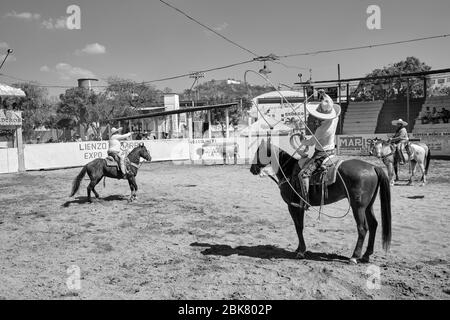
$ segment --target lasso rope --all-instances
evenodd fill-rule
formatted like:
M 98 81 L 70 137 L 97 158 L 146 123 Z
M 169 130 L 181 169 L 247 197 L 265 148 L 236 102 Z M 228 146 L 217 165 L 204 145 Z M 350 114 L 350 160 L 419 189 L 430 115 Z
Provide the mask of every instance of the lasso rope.
M 314 210 L 318 212 L 319 216 L 318 218 L 320 219 L 320 215 L 322 214 L 328 217 L 338 219 L 343 218 L 349 214 L 351 208 L 350 203 L 350 196 L 345 182 L 337 168 L 335 163 L 332 157 L 327 154 L 327 159 L 331 161 L 336 170 L 337 174 L 341 180 L 343 182 L 349 204 L 345 214 L 341 216 L 336 217 L 322 212 L 322 208 L 319 210 L 316 209 L 300 195 L 292 185 L 287 177 L 284 172 L 282 166 L 279 161 L 278 155 L 275 155 L 275 158 L 282 174 L 288 184 L 292 190 L 302 201 L 310 206 Z M 251 72 L 261 77 L 275 89 L 281 97 L 291 108 L 294 112 L 295 115 L 297 112 L 296 108 L 292 104 L 272 82 L 268 78 L 263 75 L 252 70 L 247 70 L 244 74 L 244 80 L 251 97 L 252 95 L 251 90 L 248 85 L 247 78 L 247 73 Z M 305 122 L 299 117 L 298 117 L 307 130 L 309 131 L 316 141 L 316 142 L 323 150 L 323 145 L 319 142 L 312 131 Z M 269 126 L 272 131 L 273 127 L 266 119 L 260 109 L 257 103 L 255 103 L 252 98 L 252 103 L 256 108 L 258 112 Z M 305 102 L 303 103 L 308 103 L 309 98 L 310 98 L 315 94 L 313 93 L 312 95 L 305 97 Z M 276 123 L 277 124 L 281 122 L 281 120 Z M 343 209 L 337 208 L 341 211 Z M 294 154 L 298 152 L 296 150 Z

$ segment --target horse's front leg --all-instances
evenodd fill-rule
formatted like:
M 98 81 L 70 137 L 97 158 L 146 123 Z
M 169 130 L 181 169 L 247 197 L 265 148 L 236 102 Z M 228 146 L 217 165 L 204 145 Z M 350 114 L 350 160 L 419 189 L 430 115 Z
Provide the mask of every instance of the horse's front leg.
M 128 201 L 131 202 L 135 199 L 136 195 L 135 185 L 136 185 L 134 177 L 130 176 L 129 178 L 128 176 L 128 181 L 130 188 L 131 193 Z
M 393 170 L 395 174 L 395 181 L 399 181 L 398 170 L 399 172 L 399 162 L 394 160 L 393 166 Z
M 426 183 L 426 174 L 425 167 L 423 163 L 423 162 L 419 164 L 420 170 L 421 168 L 422 176 L 422 180 L 421 178 L 422 183 L 421 186 L 424 186 Z
M 411 175 L 409 179 L 408 185 L 413 185 L 413 179 L 415 174 L 416 164 L 417 164 L 416 161 L 411 161 Z
M 296 254 L 297 258 L 302 259 L 306 258 L 305 257 L 306 251 L 306 247 L 305 242 L 303 237 L 304 217 L 304 210 L 303 208 L 299 208 L 289 204 L 288 207 L 291 216 L 294 222 L 296 231 L 298 236 L 299 244 L 297 249 L 296 250 Z
M 388 171 L 388 175 L 391 187 L 392 186 L 394 186 L 394 166 L 391 162 L 387 164 L 386 164 Z

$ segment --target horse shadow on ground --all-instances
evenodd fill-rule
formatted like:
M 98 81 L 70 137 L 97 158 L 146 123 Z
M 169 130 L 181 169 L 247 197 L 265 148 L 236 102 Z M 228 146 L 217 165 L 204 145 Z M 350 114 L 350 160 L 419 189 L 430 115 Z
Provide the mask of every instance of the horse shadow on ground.
M 216 244 L 211 244 L 194 242 L 190 244 L 190 246 L 197 247 L 205 247 L 206 249 L 201 252 L 204 255 L 229 256 L 236 254 L 242 256 L 265 259 L 298 259 L 295 252 L 290 251 L 270 245 L 242 246 L 238 246 L 234 248 L 228 245 Z M 334 261 L 338 261 L 348 263 L 349 259 L 341 255 L 307 251 L 305 255 L 305 259 L 315 261 L 325 261 L 329 262 Z
M 120 201 L 127 200 L 128 202 L 128 197 L 127 197 L 123 195 L 111 195 L 106 197 L 97 199 L 96 198 L 92 198 L 92 202 L 99 201 L 107 201 L 105 202 L 114 201 Z M 89 204 L 88 198 L 85 196 L 81 196 L 72 200 L 65 202 L 62 206 L 67 208 L 68 207 L 73 204 Z

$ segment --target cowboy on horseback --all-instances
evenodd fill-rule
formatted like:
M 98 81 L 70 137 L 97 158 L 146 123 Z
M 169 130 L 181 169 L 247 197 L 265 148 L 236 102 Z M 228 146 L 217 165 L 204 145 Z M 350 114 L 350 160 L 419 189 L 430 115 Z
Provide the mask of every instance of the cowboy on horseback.
M 117 161 L 118 161 L 123 178 L 126 179 L 127 175 L 127 171 L 125 161 L 125 155 L 123 151 L 122 153 L 120 140 L 125 140 L 133 134 L 131 132 L 122 135 L 121 133 L 123 128 L 122 127 L 116 128 L 113 127 L 111 130 L 111 135 L 109 141 L 109 148 L 107 154 Z
M 392 125 L 397 126 L 397 129 L 393 137 L 388 140 L 390 142 L 395 146 L 398 159 L 400 159 L 400 164 L 405 164 L 405 159 L 403 153 L 403 149 L 404 147 L 411 159 L 412 153 L 410 148 L 409 141 L 408 133 L 406 127 L 409 124 L 401 119 L 399 119 L 392 121 Z
M 341 110 L 340 106 L 333 103 L 333 101 L 323 90 L 319 90 L 319 94 L 321 94 L 321 103 L 317 105 L 306 104 L 306 107 L 309 114 L 320 120 L 321 124 L 316 130 L 312 138 L 302 141 L 302 144 L 308 146 L 315 146 L 315 151 L 312 157 L 306 162 L 298 175 L 301 189 L 301 195 L 304 200 L 300 200 L 300 206 L 307 210 L 309 206 L 309 181 L 314 171 L 321 167 L 323 162 L 332 155 L 335 155 L 335 136 Z

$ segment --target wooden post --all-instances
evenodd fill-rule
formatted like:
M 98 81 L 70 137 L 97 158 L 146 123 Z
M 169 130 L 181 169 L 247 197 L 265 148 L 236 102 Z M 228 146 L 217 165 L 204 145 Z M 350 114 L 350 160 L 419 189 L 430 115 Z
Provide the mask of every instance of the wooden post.
M 25 172 L 24 150 L 22 138 L 22 128 L 20 125 L 16 130 L 17 149 L 18 155 L 18 171 L 21 172 Z
M 189 112 L 187 113 L 188 129 L 188 139 L 192 139 L 194 138 L 193 133 L 193 117 L 191 112 Z
M 227 108 L 225 109 L 225 113 L 226 129 L 225 138 L 229 138 L 229 109 Z
M 156 117 L 153 118 L 154 128 L 154 134 L 157 139 L 159 138 L 158 125 L 158 118 Z
M 208 138 L 212 138 L 211 122 L 211 112 L 209 109 L 207 112 L 208 129 Z

